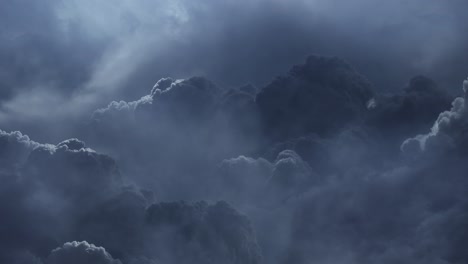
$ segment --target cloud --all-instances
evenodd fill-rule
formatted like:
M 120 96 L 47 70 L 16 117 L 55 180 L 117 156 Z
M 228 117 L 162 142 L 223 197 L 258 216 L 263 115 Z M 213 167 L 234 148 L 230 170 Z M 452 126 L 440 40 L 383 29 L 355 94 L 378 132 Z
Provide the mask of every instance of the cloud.
M 311 133 L 316 133 L 324 136 L 338 132 L 348 124 L 358 119 L 366 110 L 365 106 L 373 95 L 372 85 L 348 64 L 340 59 L 316 56 L 309 56 L 304 65 L 299 65 L 292 68 L 287 76 L 278 78 L 260 91 L 257 96 L 256 100 L 263 118 L 266 132 L 273 138 L 283 140 L 289 137 L 295 137 Z
M 122 183 L 121 175 L 113 159 L 108 156 L 96 153 L 93 149 L 86 148 L 84 142 L 74 139 L 70 139 L 55 145 L 46 145 L 38 147 L 31 152 L 24 167 L 24 177 L 31 181 L 35 181 L 49 191 L 61 197 L 70 199 L 70 203 L 79 202 L 84 206 L 90 205 L 94 203 L 96 199 L 101 199 L 113 193 Z
M 223 160 L 220 164 L 215 176 L 220 185 L 220 192 L 216 195 L 244 206 L 249 205 L 257 206 L 274 205 L 296 196 L 309 189 L 320 181 L 320 176 L 316 174 L 308 164 L 295 152 L 291 150 L 284 150 L 279 153 L 274 161 L 270 162 L 262 158 L 254 159 L 249 157 L 241 156 L 235 158 Z
M 451 110 L 442 112 L 437 119 L 432 127 L 430 132 L 426 134 L 422 134 L 415 137 L 407 139 L 402 145 L 401 148 L 404 152 L 436 152 L 456 151 L 461 153 L 465 153 L 464 149 L 467 143 L 468 138 L 466 137 L 467 119 L 466 100 L 467 98 L 468 82 L 464 81 L 463 85 L 464 97 L 458 97 L 453 101 Z
M 409 77 L 420 73 L 432 76 L 444 87 L 448 87 L 463 74 L 466 59 L 462 53 L 465 41 L 462 11 L 466 5 L 458 1 L 444 2 L 419 0 L 409 4 L 397 2 L 377 4 L 373 1 L 359 0 L 352 4 L 340 3 L 337 9 L 335 1 L 310 1 L 295 0 L 287 4 L 277 0 L 237 1 L 218 1 L 207 0 L 199 3 L 183 0 L 174 1 L 120 0 L 113 4 L 103 3 L 97 4 L 90 0 L 64 2 L 52 0 L 39 4 L 29 0 L 21 1 L 3 4 L 0 53 L 1 110 L 0 119 L 11 129 L 33 133 L 48 141 L 56 141 L 62 138 L 59 132 L 53 134 L 41 132 L 37 127 L 44 122 L 58 131 L 75 130 L 52 121 L 60 119 L 70 127 L 70 118 L 76 123 L 102 103 L 117 99 L 134 100 L 159 78 L 166 76 L 182 77 L 202 75 L 223 85 L 234 87 L 249 82 L 262 86 L 274 76 L 283 72 L 293 63 L 312 53 L 340 56 L 353 63 L 359 71 L 366 74 L 378 90 L 392 90 L 402 85 Z M 361 9 L 372 10 L 365 16 L 361 15 Z
M 450 111 L 450 84 L 466 74 L 465 2 L 416 0 L 410 3 L 358 0 L 347 3 L 342 1 L 262 0 L 249 1 L 117 0 L 111 3 L 90 1 L 20 0 L 0 5 L 0 123 L 3 130 L 20 130 L 35 137 L 36 142 L 20 132 L 0 132 L 0 263 L 93 262 L 87 256 L 103 263 L 143 264 L 166 263 L 416 263 L 452 264 L 466 262 L 466 173 L 465 98 L 456 98 Z M 270 80 L 307 55 L 317 53 L 346 59 L 314 55 L 276 79 Z M 415 74 L 425 74 L 411 79 L 403 91 L 394 90 Z
M 385 137 L 393 140 L 395 144 L 411 135 L 424 132 L 432 125 L 433 120 L 437 117 L 439 113 L 450 108 L 451 97 L 446 90 L 439 88 L 433 80 L 423 76 L 416 76 L 411 79 L 402 93 L 391 95 L 383 95 L 375 98 L 374 103 L 370 108 L 370 112 L 366 122 L 371 128 L 376 129 Z
M 11 170 L 16 169 L 22 165 L 26 160 L 29 154 L 32 150 L 40 145 L 39 143 L 33 141 L 27 136 L 18 131 L 10 132 L 10 133 L 0 130 L 0 167 L 4 169 Z
M 98 247 L 85 241 L 81 242 L 74 241 L 65 243 L 62 247 L 57 248 L 53 250 L 47 259 L 46 264 L 59 264 L 63 263 L 78 264 L 84 263 L 95 264 L 122 264 L 119 260 L 114 259 L 103 247 Z
M 1 130 L 0 137 L 2 148 L 2 156 L 0 166 L 0 177 L 4 183 L 0 189 L 0 195 L 1 199 L 0 208 L 5 214 L 0 223 L 4 227 L 0 231 L 3 239 L 0 239 L 0 261 L 4 262 L 29 256 L 37 256 L 38 262 L 55 245 L 57 240 L 62 240 L 70 232 L 75 220 L 97 204 L 101 203 L 103 199 L 117 193 L 123 184 L 119 179 L 119 175 L 112 159 L 85 147 L 84 143 L 76 139 L 66 140 L 56 145 L 46 144 L 40 144 L 19 132 L 7 133 Z
M 292 223 L 291 242 L 281 263 L 307 263 L 312 260 L 327 263 L 345 262 L 350 263 L 454 263 L 467 259 L 462 248 L 467 239 L 464 233 L 467 225 L 462 223 L 465 216 L 464 210 L 466 202 L 466 196 L 464 192 L 466 181 L 463 177 L 467 169 L 463 162 L 437 160 L 431 164 L 426 163 L 404 167 L 395 168 L 388 171 L 365 175 L 353 174 L 339 180 L 332 180 L 311 192 L 298 202 Z M 453 236 L 449 234 L 461 234 Z M 448 165 L 452 168 L 447 170 Z
M 183 193 L 188 196 L 205 199 L 197 195 L 205 193 L 204 186 L 193 187 L 189 182 L 208 177 L 207 168 L 225 158 L 254 151 L 259 144 L 260 130 L 254 95 L 255 88 L 246 86 L 230 89 L 222 89 L 204 77 L 193 77 L 185 80 L 176 80 L 169 78 L 163 78 L 156 83 L 150 93 L 133 102 L 113 102 L 106 107 L 94 112 L 89 128 L 90 142 L 105 149 L 119 160 L 122 169 L 134 176 L 140 184 L 152 186 L 157 193 L 168 199 L 176 199 L 177 195 Z M 121 142 L 115 145 L 110 142 Z
M 155 200 L 151 192 L 146 190 L 140 190 L 134 187 L 126 187 L 120 192 L 98 203 L 78 219 L 76 219 L 73 229 L 73 235 L 74 239 L 92 241 L 97 244 L 105 245 L 106 249 L 115 256 L 125 256 L 125 261 L 130 258 L 137 258 L 144 256 L 145 248 L 150 247 L 145 237 L 146 232 L 145 227 L 145 216 L 146 208 Z
M 55 145 L 36 143 L 19 132 L 6 133 L 2 131 L 0 137 L 4 150 L 2 161 L 17 161 L 17 168 L 8 171 L 8 162 L 2 163 L 0 177 L 4 183 L 0 189 L 0 208 L 5 215 L 0 219 L 2 239 L 0 239 L 0 262 L 8 261 L 14 263 L 33 262 L 50 264 L 55 263 L 161 263 L 243 263 L 260 263 L 261 255 L 254 231 L 247 217 L 239 213 L 224 201 L 213 204 L 203 202 L 192 203 L 180 202 L 155 202 L 155 197 L 151 191 L 140 189 L 134 185 L 124 182 L 114 160 L 87 147 L 85 143 L 75 138 L 65 140 Z M 84 242 L 67 242 L 58 247 L 57 243 L 75 240 Z M 105 247 L 99 247 L 85 241 L 91 241 Z

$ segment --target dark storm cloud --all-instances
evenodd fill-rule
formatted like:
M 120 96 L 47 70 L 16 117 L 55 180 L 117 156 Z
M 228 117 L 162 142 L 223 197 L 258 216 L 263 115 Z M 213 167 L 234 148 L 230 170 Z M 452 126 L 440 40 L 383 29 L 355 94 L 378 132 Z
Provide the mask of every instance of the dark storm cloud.
M 0 125 L 4 128 L 23 128 L 36 139 L 48 139 L 59 144 L 39 144 L 20 132 L 0 132 L 0 263 L 32 263 L 43 264 L 84 262 L 122 264 L 223 263 L 350 263 L 412 263 L 457 264 L 466 263 L 468 189 L 466 156 L 467 136 L 466 93 L 468 81 L 464 84 L 465 95 L 454 100 L 451 95 L 468 69 L 464 52 L 466 44 L 465 1 L 347 1 L 257 0 L 252 1 L 118 0 L 110 2 L 83 0 L 37 2 L 21 0 L 0 3 Z M 315 53 L 343 57 L 308 56 Z
M 2 107 L 0 121 L 11 130 L 18 129 L 37 134 L 38 138 L 57 142 L 62 132 L 78 136 L 74 127 L 82 117 L 101 103 L 116 99 L 134 100 L 159 78 L 166 76 L 184 77 L 201 74 L 222 85 L 237 87 L 249 81 L 261 86 L 309 54 L 316 53 L 341 56 L 353 64 L 373 82 L 377 91 L 398 89 L 411 77 L 420 73 L 433 77 L 445 89 L 453 89 L 453 81 L 463 77 L 466 66 L 463 50 L 466 42 L 462 11 L 466 5 L 463 1 L 441 1 L 383 2 L 378 6 L 374 1 L 358 0 L 351 3 L 339 1 L 285 1 L 269 0 L 243 1 L 217 1 L 207 0 L 196 2 L 181 0 L 137 1 L 119 0 L 115 3 L 85 1 L 47 1 L 39 3 L 32 1 L 23 0 L 2 2 L 2 26 L 0 30 L 1 78 Z M 35 128 L 47 121 L 52 133 L 44 133 Z M 58 125 L 51 120 L 60 120 L 68 125 Z M 361 10 L 372 10 L 363 14 Z M 59 107 L 63 111 L 55 111 Z
M 183 193 L 189 197 L 204 188 L 210 189 L 209 185 L 194 185 L 199 188 L 194 188 L 190 182 L 195 182 L 200 179 L 194 175 L 207 178 L 207 168 L 226 158 L 254 151 L 258 147 L 260 130 L 254 97 L 250 88 L 244 87 L 228 90 L 220 88 L 204 77 L 194 77 L 184 80 L 160 79 L 149 94 L 134 102 L 113 102 L 105 108 L 95 111 L 89 128 L 91 141 L 114 155 L 121 163 L 124 171 L 128 170 L 137 178 L 161 191 L 160 195 L 171 195 L 172 199 Z
M 354 263 L 392 262 L 415 263 L 433 261 L 437 263 L 456 263 L 450 259 L 465 259 L 460 248 L 465 238 L 461 236 L 459 241 L 450 241 L 450 246 L 442 247 L 436 242 L 440 238 L 445 238 L 450 230 L 444 223 L 455 222 L 462 231 L 467 227 L 459 222 L 464 205 L 463 190 L 465 183 L 461 177 L 467 170 L 457 155 L 431 162 L 414 159 L 398 152 L 401 141 L 429 127 L 439 113 L 449 106 L 450 96 L 429 79 L 421 76 L 412 78 L 405 89 L 397 94 L 382 94 L 373 90 L 368 82 L 348 64 L 337 58 L 311 56 L 304 65 L 295 66 L 286 77 L 280 77 L 259 90 L 244 87 L 232 90 L 219 88 L 206 79 L 198 77 L 185 80 L 161 79 L 147 96 L 133 102 L 113 102 L 108 107 L 94 112 L 92 128 L 97 132 L 95 141 L 110 152 L 120 156 L 121 165 L 143 176 L 136 181 L 151 182 L 157 196 L 164 200 L 179 197 L 190 200 L 221 198 L 232 202 L 249 216 L 257 233 L 265 261 L 292 263 L 305 263 L 309 260 L 332 263 L 339 261 Z M 225 131 L 217 116 L 226 121 L 227 113 L 233 114 L 231 128 L 246 129 L 241 120 L 244 115 L 253 115 L 263 129 L 256 128 L 257 135 L 247 134 L 243 141 L 232 140 L 238 144 L 213 144 L 213 138 Z M 442 184 L 443 167 L 450 167 L 450 181 Z M 235 153 L 234 147 L 243 154 L 237 158 L 224 158 Z M 227 138 L 238 139 L 233 135 L 239 130 L 227 130 Z M 434 247 L 440 247 L 433 254 L 423 253 Z M 239 147 L 249 141 L 255 143 L 248 148 Z M 114 144 L 113 136 L 119 138 L 120 146 Z M 427 244 L 417 245 L 419 239 L 425 239 Z M 425 224 L 440 219 L 429 227 Z M 382 249 L 391 246 L 392 251 Z M 278 231 L 272 235 L 271 229 Z
M 430 132 L 426 134 L 422 134 L 406 140 L 401 147 L 403 151 L 408 152 L 436 152 L 456 151 L 466 155 L 466 147 L 468 143 L 468 138 L 466 134 L 466 131 L 468 127 L 467 121 L 468 117 L 467 115 L 466 100 L 468 100 L 468 81 L 464 81 L 463 84 L 464 97 L 458 97 L 453 101 L 451 109 L 441 113 L 433 125 Z
M 467 5 L 461 2 L 440 3 L 436 1 L 388 2 L 379 5 L 374 1 L 361 0 L 350 2 L 320 1 L 252 1 L 248 2 L 230 1 L 206 1 L 194 3 L 179 2 L 187 22 L 181 29 L 184 39 L 176 38 L 165 54 L 155 54 L 159 59 L 149 60 L 136 73 L 137 81 L 142 83 L 142 87 L 148 86 L 155 81 L 148 78 L 158 68 L 162 68 L 161 61 L 165 61 L 163 73 L 159 76 L 177 74 L 169 69 L 175 69 L 184 75 L 203 74 L 220 83 L 238 85 L 249 80 L 262 85 L 272 77 L 281 74 L 291 65 L 311 53 L 341 56 L 351 62 L 374 82 L 379 89 L 391 90 L 401 86 L 408 79 L 417 74 L 437 75 L 437 80 L 443 82 L 444 87 L 451 85 L 448 71 L 443 75 L 439 73 L 439 68 L 453 68 L 446 58 L 456 49 L 459 55 L 463 50 L 457 46 L 464 38 L 463 29 L 458 25 L 464 20 L 453 10 Z M 460 77 L 459 70 L 454 68 L 452 77 Z M 371 10 L 363 14 L 361 10 Z
M 29 154 L 34 148 L 39 146 L 39 144 L 31 140 L 27 135 L 23 135 L 21 132 L 17 131 L 9 133 L 4 131 L 0 130 L 0 164 L 2 168 L 9 170 L 13 170 L 19 168 L 24 163 L 27 158 Z
M 331 58 L 316 56 L 310 56 L 303 65 L 293 66 L 288 76 L 278 78 L 266 86 L 258 93 L 256 100 L 265 123 L 265 129 L 267 134 L 276 139 L 282 139 L 299 136 L 311 133 L 317 133 L 321 135 L 327 135 L 339 130 L 351 122 L 357 120 L 366 110 L 366 105 L 373 95 L 372 87 L 364 77 L 358 73 L 347 63 L 337 58 Z
M 219 166 L 216 176 L 220 182 L 222 193 L 217 195 L 235 203 L 246 204 L 254 202 L 259 206 L 272 205 L 298 195 L 307 190 L 320 181 L 320 177 L 310 167 L 298 154 L 291 150 L 283 150 L 278 155 L 275 160 L 271 163 L 263 158 L 255 159 L 249 157 L 241 156 L 236 158 L 223 160 Z
M 423 76 L 416 76 L 411 79 L 406 87 L 399 93 L 389 95 L 387 94 L 377 96 L 368 103 L 369 112 L 365 121 L 366 125 L 372 130 L 376 130 L 387 143 L 396 146 L 402 141 L 412 135 L 422 133 L 426 131 L 441 112 L 449 109 L 452 98 L 447 92 L 439 88 L 433 80 Z M 398 148 L 394 147 L 394 151 L 398 151 Z
M 1 132 L 2 151 L 7 150 L 2 155 L 2 162 L 0 172 L 3 184 L 0 191 L 1 201 L 0 206 L 5 214 L 1 221 L 2 227 L 2 237 L 0 244 L 5 245 L 0 252 L 0 258 L 2 262 L 8 260 L 11 254 L 20 254 L 30 252 L 43 258 L 47 252 L 57 241 L 66 238 L 75 219 L 91 208 L 98 202 L 118 191 L 119 175 L 113 162 L 109 157 L 96 153 L 92 150 L 85 147 L 84 143 L 76 139 L 67 140 L 57 145 L 41 144 L 35 142 L 18 132 Z
M 298 204 L 292 226 L 291 243 L 282 263 L 307 263 L 311 261 L 319 261 L 323 263 L 334 263 L 339 262 L 354 263 L 461 263 L 466 260 L 466 253 L 462 249 L 466 244 L 466 206 L 467 198 L 465 190 L 468 184 L 464 176 L 467 172 L 466 157 L 463 151 L 464 126 L 465 122 L 464 98 L 456 98 L 452 110 L 441 113 L 429 134 L 417 136 L 404 142 L 402 146 L 405 156 L 397 162 L 389 155 L 377 156 L 377 160 L 381 159 L 388 163 L 394 162 L 391 166 L 379 167 L 374 164 L 369 169 L 358 171 L 351 170 L 337 178 L 327 178 L 321 187 L 312 190 Z M 388 147 L 384 142 L 379 146 L 382 153 Z M 439 103 L 429 99 L 426 103 L 433 102 L 436 107 Z M 358 161 L 363 167 L 368 166 L 362 161 Z M 420 101 L 428 97 L 420 96 Z M 418 159 L 421 152 L 425 155 Z M 404 124 L 404 119 L 397 124 Z M 372 148 L 365 150 L 372 153 Z
M 248 219 L 223 201 L 212 205 L 205 202 L 190 204 L 182 202 L 178 203 L 154 203 L 154 196 L 151 191 L 141 190 L 133 185 L 124 183 L 113 159 L 86 147 L 85 143 L 77 139 L 69 139 L 55 145 L 37 143 L 18 132 L 7 133 L 2 131 L 0 137 L 3 149 L 0 176 L 3 183 L 0 189 L 0 208 L 5 215 L 1 218 L 0 261 L 11 263 L 48 263 L 123 263 L 159 263 L 160 259 L 167 263 L 259 263 L 261 256 L 253 230 Z M 84 242 L 65 242 L 76 240 Z M 101 246 L 96 246 L 90 243 L 96 243 Z M 229 228 L 224 227 L 229 222 Z M 16 166 L 9 166 L 10 162 Z

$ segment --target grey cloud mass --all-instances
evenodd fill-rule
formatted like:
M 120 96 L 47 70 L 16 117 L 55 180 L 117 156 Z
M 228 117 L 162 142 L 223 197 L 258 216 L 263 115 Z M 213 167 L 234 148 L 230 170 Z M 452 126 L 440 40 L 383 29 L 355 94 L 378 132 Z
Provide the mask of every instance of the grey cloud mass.
M 307 264 L 311 263 L 334 264 L 463 264 L 468 263 L 468 183 L 467 176 L 468 118 L 468 66 L 465 10 L 468 6 L 465 0 L 370 1 L 236 0 L 135 0 L 96 1 L 86 0 L 7 0 L 0 2 L 0 263 L 13 264 Z
M 464 96 L 456 98 L 452 103 L 452 108 L 449 110 L 441 113 L 433 125 L 430 132 L 426 134 L 417 135 L 416 137 L 408 139 L 402 144 L 402 150 L 406 152 L 417 151 L 427 152 L 436 151 L 444 152 L 449 151 L 456 151 L 461 153 L 459 154 L 466 154 L 467 138 L 466 132 L 467 126 L 467 114 L 466 101 L 468 98 L 468 81 L 463 81 L 463 88 Z
M 466 44 L 463 10 L 467 7 L 464 1 L 456 0 L 446 2 L 417 0 L 406 3 L 402 1 L 386 2 L 382 1 L 356 0 L 352 2 L 318 0 L 314 1 L 295 0 L 287 2 L 275 0 L 235 1 L 222 1 L 204 0 L 197 2 L 182 0 L 133 1 L 121 0 L 111 2 L 45 0 L 40 3 L 29 0 L 3 1 L 0 54 L 1 58 L 0 83 L 1 104 L 0 119 L 5 129 L 37 134 L 36 138 L 46 141 L 59 141 L 63 132 L 80 138 L 76 131 L 85 115 L 109 101 L 122 99 L 132 101 L 144 94 L 151 85 L 162 77 L 186 78 L 195 75 L 204 76 L 223 86 L 236 87 L 249 82 L 261 87 L 308 55 L 315 53 L 344 58 L 352 64 L 373 83 L 379 91 L 390 91 L 400 88 L 414 75 L 423 74 L 435 79 L 444 89 L 456 94 L 457 80 L 465 77 L 467 59 L 463 50 Z M 51 131 L 47 133 L 34 128 L 40 123 L 47 123 Z

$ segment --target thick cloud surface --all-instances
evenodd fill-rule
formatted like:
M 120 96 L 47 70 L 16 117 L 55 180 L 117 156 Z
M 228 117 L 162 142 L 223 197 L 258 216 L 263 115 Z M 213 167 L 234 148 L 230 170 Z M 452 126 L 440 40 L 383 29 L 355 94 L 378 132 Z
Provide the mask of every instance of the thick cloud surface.
M 261 86 L 310 54 L 315 53 L 342 57 L 354 65 L 374 83 L 377 90 L 392 91 L 401 87 L 411 77 L 419 73 L 433 77 L 445 89 L 453 89 L 459 79 L 464 78 L 467 59 L 463 52 L 467 42 L 463 11 L 467 7 L 464 1 L 415 0 L 410 3 L 381 1 L 357 0 L 351 2 L 320 0 L 313 1 L 293 0 L 288 2 L 272 0 L 238 1 L 221 1 L 205 0 L 196 3 L 186 0 L 169 1 L 119 0 L 114 3 L 96 3 L 90 0 L 68 1 L 45 0 L 39 4 L 31 0 L 1 2 L 0 53 L 0 120 L 3 129 L 24 131 L 43 141 L 57 141 L 63 138 L 62 133 L 75 137 L 81 137 L 77 129 L 83 117 L 98 106 L 115 99 L 134 100 L 144 93 L 149 86 L 162 77 L 169 76 L 180 78 L 196 75 L 206 76 L 217 83 L 234 88 L 248 82 Z M 47 133 L 37 127 L 45 123 L 51 128 Z
M 49 263 L 122 263 L 119 259 L 127 263 L 157 263 L 161 260 L 180 263 L 220 263 L 259 263 L 261 256 L 254 233 L 248 219 L 227 204 L 222 202 L 212 205 L 202 202 L 194 204 L 176 203 L 157 203 L 150 206 L 155 200 L 152 192 L 139 189 L 125 182 L 112 158 L 89 149 L 82 141 L 75 139 L 66 140 L 56 145 L 38 144 L 19 132 L 2 132 L 0 138 L 3 148 L 1 174 L 3 184 L 0 190 L 0 208 L 5 216 L 1 218 L 0 261 L 9 263 L 40 262 Z M 106 248 L 96 246 L 84 241 L 95 241 Z M 187 237 L 187 228 L 194 230 L 193 236 Z M 175 216 L 182 217 L 179 222 L 170 220 Z M 105 250 L 108 249 L 120 259 L 114 258 Z M 182 244 L 186 244 L 186 250 L 179 251 Z M 85 242 L 64 242 L 79 239 Z M 229 223 L 229 228 L 224 227 L 224 223 Z M 193 239 L 197 241 L 194 246 Z
M 466 102 L 468 98 L 468 81 L 464 81 L 463 85 L 464 97 L 458 97 L 453 101 L 451 110 L 441 113 L 435 122 L 428 134 L 422 134 L 406 140 L 402 146 L 402 150 L 407 152 L 414 151 L 428 151 L 430 152 L 435 151 L 440 152 L 455 151 L 466 154 L 466 147 L 468 143 L 468 139 L 466 133 L 468 126 L 467 119 L 468 121 Z
M 357 119 L 365 110 L 366 105 L 373 95 L 372 87 L 366 79 L 358 73 L 347 63 L 337 58 L 330 58 L 315 56 L 309 56 L 305 64 L 293 67 L 287 77 L 280 77 L 262 89 L 256 97 L 256 101 L 266 123 L 265 128 L 270 135 L 274 138 L 284 139 L 290 137 L 295 137 L 310 133 L 317 133 L 321 135 L 326 135 L 335 131 L 346 125 L 350 122 Z
M 0 2 L 0 263 L 24 264 L 83 263 L 141 264 L 204 263 L 297 263 L 410 263 L 457 264 L 468 263 L 467 246 L 467 112 L 466 107 L 468 80 L 461 98 L 458 86 L 467 73 L 466 1 L 416 0 L 412 1 L 264 0 L 242 1 L 139 0 L 93 1 L 20 0 Z

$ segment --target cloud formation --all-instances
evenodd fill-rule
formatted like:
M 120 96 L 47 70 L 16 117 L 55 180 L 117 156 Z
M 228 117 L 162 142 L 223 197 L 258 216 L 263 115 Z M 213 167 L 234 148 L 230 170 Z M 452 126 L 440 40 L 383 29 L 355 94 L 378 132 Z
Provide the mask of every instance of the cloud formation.
M 166 263 L 209 263 L 259 263 L 261 256 L 254 233 L 248 219 L 223 201 L 212 205 L 205 202 L 191 204 L 183 203 L 154 203 L 154 196 L 151 191 L 144 190 L 124 181 L 113 159 L 86 147 L 85 143 L 75 138 L 63 141 L 56 145 L 36 143 L 18 131 L 9 133 L 2 131 L 0 137 L 3 148 L 0 176 L 4 183 L 0 189 L 1 202 L 0 207 L 5 214 L 0 223 L 3 227 L 0 231 L 4 239 L 0 239 L 0 260 L 15 263 L 63 263 L 159 263 L 162 259 Z M 95 241 L 104 247 L 94 245 L 85 241 Z M 65 242 L 77 239 L 84 242 Z M 187 248 L 180 252 L 181 245 Z M 65 243 L 58 247 L 57 243 Z M 229 228 L 224 227 L 229 222 Z
M 61 247 L 57 248 L 53 250 L 47 259 L 46 264 L 59 264 L 63 263 L 78 264 L 84 263 L 95 264 L 121 264 L 121 262 L 112 258 L 112 257 L 104 248 L 95 246 L 95 245 L 87 243 L 86 241 L 80 242 L 75 241 L 66 243 Z
M 185 0 L 170 1 L 119 0 L 115 3 L 96 3 L 88 0 L 67 2 L 47 0 L 40 4 L 30 0 L 21 0 L 14 3 L 2 3 L 2 26 L 0 30 L 0 86 L 0 121 L 3 129 L 24 131 L 43 141 L 54 142 L 62 139 L 61 132 L 78 138 L 76 123 L 80 123 L 85 115 L 107 102 L 114 100 L 132 101 L 144 93 L 149 86 L 162 77 L 169 76 L 180 78 L 196 75 L 205 76 L 223 86 L 236 87 L 250 81 L 260 87 L 309 54 L 315 53 L 342 57 L 351 63 L 373 83 L 378 91 L 392 91 L 400 87 L 413 75 L 422 74 L 433 77 L 443 87 L 450 90 L 465 73 L 466 59 L 463 50 L 466 43 L 463 11 L 467 5 L 461 1 L 446 2 L 417 0 L 410 3 L 356 0 L 352 4 L 321 0 L 312 1 L 294 0 L 287 4 L 278 0 L 224 1 L 203 0 L 200 4 Z M 48 122 L 49 134 L 36 127 Z M 361 10 L 372 10 L 363 17 Z
M 464 82 L 464 96 L 456 98 L 458 84 L 467 73 L 465 1 L 416 0 L 412 1 L 260 0 L 247 1 L 185 0 L 116 0 L 111 3 L 86 0 L 56 1 L 17 0 L 0 2 L 0 219 L 0 263 L 24 264 L 85 263 L 141 264 L 204 263 L 289 263 L 407 263 L 466 264 L 468 185 L 466 104 L 468 81 Z
M 349 123 L 359 118 L 365 110 L 366 105 L 373 95 L 373 91 L 370 83 L 347 63 L 337 58 L 331 58 L 316 56 L 309 56 L 304 65 L 294 66 L 287 77 L 280 77 L 262 89 L 256 97 L 256 101 L 265 121 L 265 130 L 274 138 L 284 139 L 290 137 L 295 137 L 310 133 L 316 133 L 324 136 L 338 130 Z
M 406 152 L 425 152 L 438 151 L 442 152 L 451 151 L 457 151 L 461 153 L 467 152 L 464 150 L 467 145 L 468 139 L 466 135 L 467 123 L 467 116 L 466 103 L 468 91 L 468 81 L 463 81 L 463 87 L 464 97 L 458 97 L 453 101 L 451 110 L 442 112 L 433 125 L 429 133 L 419 135 L 413 138 L 407 139 L 401 146 L 402 150 Z

